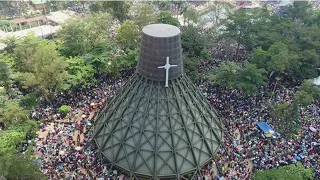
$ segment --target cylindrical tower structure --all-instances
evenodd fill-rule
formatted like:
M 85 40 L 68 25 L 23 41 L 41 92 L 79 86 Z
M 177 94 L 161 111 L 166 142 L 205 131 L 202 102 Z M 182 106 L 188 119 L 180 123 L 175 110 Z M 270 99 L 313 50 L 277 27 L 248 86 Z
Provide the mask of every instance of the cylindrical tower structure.
M 171 68 L 169 69 L 168 78 L 170 81 L 182 75 L 183 71 L 182 53 L 180 35 L 180 30 L 176 26 L 165 24 L 152 24 L 143 28 L 142 40 L 141 45 L 139 62 L 137 68 L 137 72 L 141 75 L 151 80 L 162 81 L 166 81 L 166 70 L 157 68 L 166 64 L 166 58 L 169 57 L 169 62 L 173 65 L 177 65 L 177 67 Z

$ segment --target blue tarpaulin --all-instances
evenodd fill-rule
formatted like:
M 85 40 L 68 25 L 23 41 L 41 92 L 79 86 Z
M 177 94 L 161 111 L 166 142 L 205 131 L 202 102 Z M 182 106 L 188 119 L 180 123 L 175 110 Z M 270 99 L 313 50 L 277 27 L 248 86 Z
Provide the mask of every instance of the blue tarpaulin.
M 256 125 L 265 133 L 273 133 L 274 132 L 272 128 L 265 122 L 260 122 Z

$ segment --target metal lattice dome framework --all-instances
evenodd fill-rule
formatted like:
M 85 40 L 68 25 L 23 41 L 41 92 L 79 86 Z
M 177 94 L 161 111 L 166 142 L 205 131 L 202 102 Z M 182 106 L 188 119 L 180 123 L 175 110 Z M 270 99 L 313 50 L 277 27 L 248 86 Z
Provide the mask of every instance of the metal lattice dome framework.
M 168 83 L 169 87 L 165 87 L 163 70 L 156 74 L 153 70 L 147 69 L 142 66 L 144 60 L 142 54 L 139 61 L 138 70 L 113 98 L 107 105 L 103 107 L 98 116 L 94 128 L 93 138 L 99 150 L 110 163 L 112 167 L 116 167 L 126 172 L 132 176 L 149 178 L 153 179 L 162 178 L 172 178 L 177 179 L 185 175 L 198 171 L 211 160 L 214 158 L 215 154 L 221 143 L 223 134 L 220 120 L 217 113 L 212 109 L 205 98 L 201 93 L 182 73 L 182 63 L 180 65 L 178 73 L 173 74 Z M 174 37 L 180 42 L 180 31 L 172 36 L 165 34 L 165 36 Z M 165 54 L 157 64 L 165 64 L 165 57 L 171 55 Z M 183 62 L 180 56 L 175 56 L 174 62 Z M 177 28 L 170 25 L 159 25 L 167 28 Z M 143 40 L 145 35 L 150 33 L 144 29 Z M 148 53 L 148 49 L 143 52 L 144 47 L 142 42 L 142 48 L 143 53 Z M 172 52 L 181 54 L 181 50 Z M 161 40 L 161 42 L 171 42 Z

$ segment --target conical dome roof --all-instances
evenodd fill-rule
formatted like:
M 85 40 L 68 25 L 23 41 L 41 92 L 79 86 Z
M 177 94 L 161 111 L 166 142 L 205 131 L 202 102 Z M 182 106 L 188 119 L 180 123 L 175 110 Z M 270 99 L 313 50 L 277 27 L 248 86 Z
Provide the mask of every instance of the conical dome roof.
M 172 53 L 181 53 L 181 51 L 171 51 L 159 57 L 159 61 L 153 62 L 156 66 L 149 66 L 149 69 L 145 69 L 143 65 L 145 61 L 153 61 L 144 59 L 141 55 L 138 70 L 125 85 L 101 111 L 96 121 L 94 128 L 94 139 L 100 151 L 112 165 L 121 169 L 132 175 L 143 177 L 158 178 L 172 178 L 176 179 L 183 175 L 191 173 L 201 168 L 212 159 L 221 143 L 222 135 L 222 130 L 220 121 L 217 115 L 207 102 L 203 96 L 182 73 L 182 61 L 180 56 L 169 54 Z M 166 56 L 177 58 L 172 61 L 177 63 L 177 67 L 171 67 L 168 72 L 174 71 L 168 81 L 168 87 L 165 86 L 165 69 L 155 72 L 157 66 L 166 64 Z M 152 28 L 162 26 L 168 29 L 175 28 L 175 36 L 170 36 L 170 32 L 164 35 L 155 35 L 147 31 L 143 31 L 143 41 L 146 35 L 151 34 L 157 38 L 165 36 L 176 39 L 180 45 L 180 33 L 176 33 L 178 28 L 170 25 L 148 25 Z M 146 50 L 142 42 L 141 53 L 151 52 L 151 48 Z M 160 40 L 159 42 L 169 42 Z

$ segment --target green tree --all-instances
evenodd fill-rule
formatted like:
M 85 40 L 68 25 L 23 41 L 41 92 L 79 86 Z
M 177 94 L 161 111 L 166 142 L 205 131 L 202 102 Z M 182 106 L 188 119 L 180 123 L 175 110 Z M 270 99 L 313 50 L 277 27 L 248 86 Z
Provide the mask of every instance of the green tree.
M 9 88 L 12 81 L 11 80 L 11 74 L 10 70 L 8 66 L 5 62 L 0 61 L 0 86 L 2 86 L 8 91 Z
M 91 85 L 96 82 L 94 76 L 96 72 L 92 65 L 87 62 L 81 57 L 71 57 L 66 60 L 68 64 L 68 66 L 67 70 L 69 74 L 68 83 L 69 84 L 73 87 L 80 85 L 84 87 Z
M 39 128 L 38 123 L 32 120 L 28 120 L 23 122 L 15 124 L 10 125 L 7 129 L 0 131 L 0 157 L 19 152 L 22 148 L 21 144 L 25 142 L 27 140 L 25 139 L 27 135 L 34 135 Z M 0 162 L 1 164 L 1 159 Z
M 17 38 L 13 36 L 11 37 L 12 36 L 8 36 L 1 40 L 1 42 L 5 44 L 7 46 L 3 49 L 10 54 L 12 54 L 15 47 L 16 47 L 17 43 Z
M 257 46 L 257 41 L 260 39 L 257 39 L 257 33 L 261 31 L 265 32 L 264 29 L 269 27 L 266 25 L 270 22 L 270 18 L 269 11 L 265 8 L 261 8 L 249 9 L 241 8 L 236 10 L 231 14 L 224 21 L 225 30 L 221 36 L 221 38 L 233 39 L 237 42 L 236 55 L 239 51 L 240 45 L 244 45 L 246 49 L 250 50 Z
M 36 94 L 37 93 L 31 93 L 29 94 L 28 94 L 24 96 L 20 99 L 20 106 L 24 108 L 24 109 L 31 110 L 35 108 L 40 105 L 38 98 Z
M 18 80 L 22 83 L 25 88 L 31 88 L 37 92 L 44 97 L 53 96 L 59 85 L 64 83 L 68 76 L 66 69 L 68 65 L 64 58 L 60 56 L 56 48 L 57 48 L 55 43 L 51 41 L 43 39 L 38 38 L 33 36 L 28 36 L 20 40 L 15 50 L 15 57 L 16 61 L 15 65 L 18 71 L 21 71 L 17 75 Z
M 294 103 L 299 104 L 297 105 L 305 106 L 309 105 L 312 101 L 313 99 L 312 95 L 306 92 L 307 91 L 301 91 L 301 90 L 297 92 L 294 96 Z
M 156 16 L 154 14 L 154 10 L 153 6 L 147 4 L 143 4 L 140 6 L 132 6 L 132 16 L 133 20 L 140 28 L 141 29 L 145 26 L 149 24 L 154 23 L 156 20 Z
M 208 78 L 212 83 L 220 85 L 223 87 L 233 89 L 235 88 L 243 91 L 247 94 L 254 94 L 258 93 L 258 88 L 266 84 L 266 75 L 265 77 L 266 71 L 262 68 L 257 68 L 255 64 L 252 64 L 247 62 L 243 67 L 236 63 L 231 61 L 226 61 L 228 62 L 222 62 L 219 66 L 219 67 L 213 74 L 209 73 Z
M 184 25 L 185 25 L 186 20 L 189 26 L 190 22 L 191 20 L 192 22 L 193 23 L 197 23 L 199 18 L 199 14 L 196 9 L 192 8 L 187 8 L 185 12 L 183 14 L 184 21 Z
M 293 21 L 297 21 L 302 22 L 302 23 L 307 21 L 310 20 L 310 19 L 312 15 L 312 4 L 307 1 L 294 1 L 292 5 L 289 5 L 288 10 L 288 15 L 292 20 Z
M 262 86 L 266 85 L 266 79 L 267 81 L 266 75 L 265 77 L 266 71 L 262 68 L 257 68 L 255 64 L 247 63 L 246 63 L 244 67 L 239 69 L 237 80 L 233 86 L 234 86 L 243 91 L 247 94 L 254 94 L 258 93 L 258 89 L 261 85 Z
M 169 24 L 179 27 L 180 27 L 180 23 L 178 19 L 174 18 L 170 12 L 168 11 L 161 11 L 158 19 L 158 23 Z
M 313 99 L 315 100 L 319 100 L 320 96 L 320 89 L 313 83 L 310 81 L 306 80 L 300 85 L 299 90 L 300 91 L 304 91 L 311 95 L 312 95 Z
M 93 14 L 88 14 L 83 17 L 76 17 L 76 19 L 73 19 L 62 25 L 62 29 L 56 34 L 61 42 L 60 52 L 63 56 L 69 57 L 82 56 L 98 48 L 100 49 L 105 47 L 109 43 L 110 43 L 108 35 L 108 31 L 111 26 L 111 16 L 107 13 L 91 13 Z
M 312 16 L 311 14 L 310 22 L 308 22 L 312 25 L 318 25 L 319 28 L 320 22 L 320 10 L 318 9 L 319 10 L 314 10 Z
M 0 20 L 0 29 L 2 29 L 6 31 L 13 31 L 18 29 L 18 28 L 17 24 L 11 21 L 7 20 Z
M 13 54 L 10 54 L 6 52 L 2 53 L 0 55 L 0 62 L 2 62 L 6 63 L 6 64 L 8 67 L 10 72 L 13 73 L 15 70 L 15 60 L 12 55 Z M 11 75 L 13 75 L 12 73 Z
M 111 67 L 114 67 L 113 72 L 118 72 L 122 70 L 129 69 L 127 68 L 132 68 L 136 66 L 138 61 L 138 49 L 134 49 L 136 50 L 128 50 L 130 51 L 120 53 L 114 60 Z
M 277 131 L 278 131 L 283 135 L 289 137 L 291 137 L 297 133 L 298 133 L 301 127 L 300 124 L 301 123 L 298 118 L 299 116 L 299 110 L 297 105 L 295 104 L 281 103 L 274 105 L 270 105 L 272 121 L 276 126 Z
M 34 162 L 31 157 L 27 155 L 17 154 L 8 154 L 8 155 L 1 157 L 0 166 L 0 174 L 5 175 L 3 176 L 7 179 L 47 179 L 44 174 L 40 171 L 40 169 L 39 165 Z
M 89 8 L 91 12 L 103 12 L 107 11 L 108 8 L 106 2 L 104 1 L 93 1 L 95 2 L 90 2 Z
M 253 180 L 288 180 L 286 179 L 295 180 L 312 180 L 314 175 L 311 168 L 305 168 L 299 161 L 297 164 L 293 164 L 284 166 L 277 169 L 266 170 L 264 171 L 257 171 L 253 176 Z
M 12 125 L 8 127 L 7 131 L 11 131 L 22 132 L 26 134 L 24 135 L 35 135 L 36 133 L 39 129 L 39 125 L 36 121 L 32 120 L 28 120 L 24 121 L 20 123 L 16 124 L 12 124 Z
M 320 98 L 320 89 L 314 84 L 310 81 L 305 80 L 300 86 L 298 92 L 294 95 L 294 99 L 293 103 L 297 106 L 301 106 L 305 107 L 311 104 L 313 100 L 319 100 Z
M 4 87 L 0 87 L 0 109 L 4 107 L 5 103 L 8 99 L 8 94 L 7 96 L 6 91 Z
M 318 68 L 320 64 L 320 57 L 318 53 L 317 53 L 315 49 L 311 49 L 313 50 L 304 50 L 299 53 L 299 59 L 293 59 L 290 61 L 294 63 L 296 60 L 296 64 L 293 67 L 290 74 L 291 74 L 295 77 L 301 77 L 305 79 L 308 78 L 314 78 L 318 77 Z
M 201 77 L 199 71 L 199 69 L 198 69 L 200 65 L 200 59 L 195 57 L 187 57 L 187 56 L 183 58 L 184 68 L 184 73 L 188 74 L 188 78 L 189 76 L 191 80 L 196 81 L 200 79 Z
M 107 63 L 105 66 L 105 73 L 109 74 L 115 77 L 119 77 L 121 74 L 119 73 L 123 70 L 129 69 L 134 67 L 137 65 L 138 59 L 138 51 L 136 48 L 135 50 L 131 50 L 120 52 L 115 56 L 113 56 L 109 58 Z
M 16 149 L 17 145 L 18 145 L 23 142 L 25 138 L 25 134 L 24 132 L 10 131 L 0 131 L 0 156 L 7 155 L 5 154 L 13 153 Z
M 268 62 L 267 60 L 267 67 L 270 72 L 273 71 L 280 73 L 284 73 L 286 71 L 290 68 L 289 51 L 286 45 L 280 42 L 274 44 L 268 49 L 267 53 L 269 58 L 270 58 Z
M 242 45 L 253 46 L 251 45 L 253 38 L 253 34 L 249 33 L 251 32 L 252 22 L 253 17 L 252 16 L 248 11 L 243 8 L 237 9 L 239 10 L 234 11 L 234 13 L 229 16 L 225 24 L 226 29 L 223 35 L 223 37 L 229 38 L 233 39 L 237 41 L 237 46 L 236 53 L 238 53 L 241 43 Z
M 110 71 L 110 65 L 113 60 L 114 58 L 115 60 L 116 48 L 116 47 L 109 44 L 107 44 L 102 48 L 96 48 L 87 54 L 86 54 L 84 58 L 92 65 L 96 72 L 96 74 L 100 75 L 102 74 L 109 73 Z
M 59 109 L 59 112 L 63 114 L 66 114 L 70 112 L 71 111 L 71 107 L 66 105 L 62 105 Z
M 117 30 L 117 34 L 115 38 L 116 43 L 123 49 L 126 50 L 132 50 L 138 47 L 140 39 L 140 33 L 139 28 L 134 22 L 130 21 L 124 21 L 120 28 Z
M 20 107 L 19 103 L 11 100 L 6 102 L 3 108 L 0 109 L 0 122 L 4 123 L 6 127 L 8 127 L 12 124 L 15 124 L 23 122 L 27 120 L 28 120 L 28 111 L 25 110 L 21 107 Z
M 253 52 L 252 59 L 252 63 L 256 64 L 259 68 L 265 68 L 270 72 L 275 72 L 279 75 L 284 73 L 291 74 L 292 74 L 292 69 L 294 69 L 294 67 L 298 66 L 299 62 L 298 60 L 299 56 L 293 52 L 289 50 L 287 46 L 284 43 L 278 42 L 270 46 L 270 48 L 266 51 L 265 52 L 262 48 L 258 48 Z
M 127 17 L 128 13 L 130 9 L 130 4 L 128 2 L 122 1 L 108 1 L 104 3 L 106 4 L 106 5 L 109 9 L 109 11 L 112 16 L 116 18 L 121 22 L 123 22 Z
M 87 38 L 87 45 L 89 49 L 88 50 L 90 51 L 95 48 L 99 47 L 103 47 L 104 44 L 109 43 L 109 39 L 108 37 L 109 35 L 108 30 L 111 28 L 112 24 L 112 17 L 107 13 L 94 13 L 90 14 L 87 14 L 83 19 L 85 23 L 84 30 L 86 32 Z
M 219 67 L 213 72 L 209 72 L 208 76 L 208 80 L 212 82 L 214 84 L 220 85 L 223 87 L 230 88 L 234 88 L 234 85 L 237 79 L 237 75 L 240 69 L 240 66 L 236 63 L 232 61 L 227 61 L 219 64 Z
M 82 55 L 87 51 L 88 47 L 86 43 L 87 35 L 89 33 L 84 30 L 85 24 L 84 22 L 73 20 L 72 20 L 62 25 L 62 29 L 57 33 L 58 38 L 62 40 L 61 44 L 62 44 L 61 48 L 60 49 L 61 54 L 67 57 L 72 56 L 72 57 Z
M 208 39 L 205 35 L 199 34 L 200 28 L 194 26 L 188 25 L 183 31 L 181 35 L 181 37 L 182 43 L 181 41 L 182 48 L 185 53 L 188 57 L 200 57 L 201 54 L 204 50 L 208 44 Z

